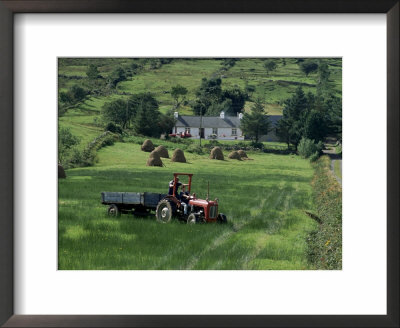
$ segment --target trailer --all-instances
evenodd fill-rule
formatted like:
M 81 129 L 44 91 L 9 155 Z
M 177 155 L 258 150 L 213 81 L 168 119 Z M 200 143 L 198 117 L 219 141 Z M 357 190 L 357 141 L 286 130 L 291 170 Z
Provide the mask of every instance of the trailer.
M 158 203 L 168 195 L 164 194 L 147 192 L 101 192 L 102 204 L 108 205 L 108 214 L 111 216 L 118 216 L 122 213 L 132 212 L 137 215 L 148 214 L 152 210 L 156 210 Z

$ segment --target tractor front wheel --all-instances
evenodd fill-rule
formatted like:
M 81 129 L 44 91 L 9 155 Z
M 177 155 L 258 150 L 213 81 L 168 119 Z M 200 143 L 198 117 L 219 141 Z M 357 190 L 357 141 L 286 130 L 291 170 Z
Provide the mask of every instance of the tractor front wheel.
M 161 200 L 158 204 L 156 210 L 156 217 L 159 222 L 165 223 L 169 222 L 172 218 L 172 208 L 170 202 L 166 200 Z
M 114 204 L 111 204 L 108 209 L 108 214 L 109 216 L 114 217 L 120 216 L 120 211 L 118 207 Z
M 218 214 L 217 221 L 219 223 L 223 223 L 223 224 L 227 223 L 227 218 L 223 213 L 219 213 L 221 214 Z
M 195 213 L 194 215 L 193 213 L 189 215 L 187 219 L 187 223 L 190 224 L 196 224 L 196 218 Z

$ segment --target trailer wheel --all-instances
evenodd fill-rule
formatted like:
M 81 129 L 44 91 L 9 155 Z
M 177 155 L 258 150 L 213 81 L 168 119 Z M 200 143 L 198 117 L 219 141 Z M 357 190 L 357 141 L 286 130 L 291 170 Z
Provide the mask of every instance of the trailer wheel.
M 217 221 L 219 223 L 226 224 L 227 222 L 227 218 L 223 213 L 219 213 L 221 214 L 218 214 Z
M 115 204 L 111 204 L 108 209 L 108 215 L 114 217 L 120 216 L 120 211 L 119 209 Z
M 165 223 L 169 222 L 172 218 L 172 208 L 170 202 L 166 200 L 161 200 L 158 204 L 156 210 L 156 217 L 159 222 Z
M 195 213 L 194 215 L 193 213 L 189 215 L 187 219 L 187 223 L 190 224 L 196 224 L 197 222 L 196 223 L 196 218 Z

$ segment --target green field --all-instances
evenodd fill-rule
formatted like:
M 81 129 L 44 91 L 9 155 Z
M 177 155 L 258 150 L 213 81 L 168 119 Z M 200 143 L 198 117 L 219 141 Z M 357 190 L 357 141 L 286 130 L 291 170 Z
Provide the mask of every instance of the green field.
M 174 163 L 167 159 L 163 160 L 166 167 L 145 167 L 148 153 L 140 151 L 140 145 L 129 143 L 117 143 L 99 150 L 99 162 L 94 167 L 67 169 L 67 179 L 59 181 L 59 269 L 293 269 L 309 269 L 305 254 L 307 233 L 317 224 L 303 212 L 313 208 L 310 182 L 313 172 L 309 162 L 298 157 L 257 153 L 248 153 L 253 160 L 244 161 L 230 160 L 221 161 L 209 160 L 207 155 L 185 154 L 189 163 Z M 226 214 L 229 221 L 228 225 L 212 224 L 187 225 L 176 220 L 166 225 L 156 222 L 154 215 L 138 218 L 124 213 L 120 218 L 109 218 L 106 214 L 107 207 L 100 203 L 100 191 L 137 191 L 166 192 L 173 172 L 189 172 L 195 174 L 192 187 L 199 197 L 205 198 L 209 180 L 211 198 L 219 197 L 220 211 Z

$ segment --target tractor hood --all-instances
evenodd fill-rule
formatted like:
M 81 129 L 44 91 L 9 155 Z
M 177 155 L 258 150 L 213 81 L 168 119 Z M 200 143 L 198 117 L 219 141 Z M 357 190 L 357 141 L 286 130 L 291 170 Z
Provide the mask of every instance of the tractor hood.
M 218 205 L 219 204 L 215 201 L 210 201 L 199 199 L 189 200 L 189 205 L 202 206 L 214 205 Z

